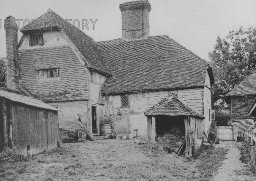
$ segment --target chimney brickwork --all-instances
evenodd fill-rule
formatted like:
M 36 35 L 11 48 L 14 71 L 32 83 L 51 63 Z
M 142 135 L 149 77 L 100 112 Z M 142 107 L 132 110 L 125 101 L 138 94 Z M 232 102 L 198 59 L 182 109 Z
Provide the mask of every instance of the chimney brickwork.
M 17 72 L 18 51 L 18 26 L 17 26 L 15 18 L 11 16 L 10 16 L 5 19 L 5 23 L 4 27 L 6 32 L 6 45 L 7 65 L 6 84 L 7 89 L 16 90 L 18 81 Z
M 142 0 L 138 1 L 129 2 L 121 4 L 120 3 L 120 8 L 122 15 L 122 36 L 123 38 L 128 40 L 139 39 L 148 38 L 149 34 L 149 13 L 151 9 L 151 6 L 148 0 Z

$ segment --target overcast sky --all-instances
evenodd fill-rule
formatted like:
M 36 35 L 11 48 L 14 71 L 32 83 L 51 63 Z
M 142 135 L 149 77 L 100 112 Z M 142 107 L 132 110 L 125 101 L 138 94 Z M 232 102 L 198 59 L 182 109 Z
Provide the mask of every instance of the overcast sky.
M 150 35 L 161 35 L 166 34 L 204 59 L 209 60 L 208 53 L 213 49 L 217 36 L 225 37 L 229 31 L 237 29 L 241 26 L 246 28 L 250 26 L 256 27 L 256 0 L 149 0 L 152 7 L 150 14 Z M 121 14 L 119 8 L 120 3 L 130 1 L 128 0 L 54 0 L 0 0 L 0 57 L 5 56 L 5 34 L 3 26 L 5 17 L 11 15 L 18 19 L 35 19 L 44 13 L 50 8 L 65 19 L 78 19 L 82 24 L 82 19 L 84 19 L 84 23 L 88 20 L 89 31 L 85 26 L 83 31 L 97 41 L 113 39 L 121 37 Z M 95 23 L 95 28 L 93 31 L 93 24 L 90 19 Z M 21 27 L 24 22 L 20 22 Z M 80 28 L 82 29 L 81 23 Z

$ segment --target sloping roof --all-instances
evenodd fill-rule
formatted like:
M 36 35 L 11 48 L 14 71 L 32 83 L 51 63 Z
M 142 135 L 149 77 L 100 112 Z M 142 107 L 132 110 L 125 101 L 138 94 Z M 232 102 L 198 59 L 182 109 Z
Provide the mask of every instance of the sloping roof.
M 57 111 L 59 110 L 39 100 L 35 99 L 31 97 L 26 96 L 9 91 L 1 89 L 0 92 L 0 97 L 7 99 L 11 101 L 20 103 L 35 107 L 36 107 L 49 110 Z
M 237 96 L 252 95 L 256 95 L 256 73 L 252 74 L 247 77 L 230 91 L 230 92 L 226 94 L 227 97 L 232 96 Z
M 57 111 L 59 110 L 49 105 L 44 103 L 41 101 L 35 99 L 31 97 L 26 96 L 9 91 L 5 90 L 0 90 L 0 97 L 10 100 L 14 102 L 16 102 L 24 104 L 31 106 L 40 108 L 50 110 Z
M 147 90 L 158 90 L 200 87 L 205 85 L 205 75 L 207 68 L 207 62 L 194 54 L 167 36 L 152 36 L 146 39 L 128 41 L 123 39 L 117 39 L 108 41 L 98 42 L 99 48 L 101 50 L 103 58 L 111 72 L 112 76 L 107 79 L 103 87 L 103 93 L 112 94 L 124 93 Z
M 68 22 L 51 10 L 49 9 L 47 12 L 38 18 L 34 20 L 21 29 L 21 32 L 25 34 L 36 31 L 45 31 L 54 29 L 61 30 L 67 35 L 67 36 L 74 44 L 84 57 L 86 60 L 88 64 L 87 66 L 92 69 L 106 75 L 110 75 L 110 73 L 107 69 L 97 48 L 97 45 L 95 41 L 78 28 Z
M 157 104 L 151 108 L 146 111 L 145 114 L 147 116 L 156 116 L 160 115 L 175 116 L 192 116 L 202 118 L 204 118 L 204 116 L 197 113 L 193 110 L 184 104 L 176 97 L 169 97 L 171 98 L 167 98 L 163 99 Z

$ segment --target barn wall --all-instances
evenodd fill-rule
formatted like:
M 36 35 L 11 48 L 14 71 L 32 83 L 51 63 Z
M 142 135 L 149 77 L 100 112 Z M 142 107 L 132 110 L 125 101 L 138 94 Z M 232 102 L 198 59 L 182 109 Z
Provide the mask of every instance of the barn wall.
M 161 99 L 166 98 L 172 93 L 178 95 L 178 97 L 182 102 L 186 104 L 191 108 L 198 112 L 198 113 L 203 114 L 203 100 L 204 88 L 199 88 L 197 89 L 189 89 L 170 91 L 163 91 L 143 93 L 139 93 L 129 94 L 130 107 L 127 111 L 127 108 L 121 108 L 121 100 L 120 95 L 115 95 L 109 96 L 108 101 L 109 105 L 105 107 L 113 113 L 116 120 L 117 124 L 123 124 L 121 133 L 126 134 L 131 134 L 129 133 L 135 134 L 134 129 L 138 129 L 138 134 L 142 136 L 147 136 L 147 119 L 144 113 L 147 109 L 153 106 L 158 103 Z M 108 111 L 105 111 L 106 115 Z
M 40 109 L 20 104 L 15 103 L 11 103 L 12 107 L 12 115 L 13 141 L 15 148 L 21 153 L 26 155 L 28 151 L 31 154 L 35 154 L 51 149 L 56 148 L 59 134 L 58 133 L 58 116 L 57 112 Z M 27 148 L 30 147 L 30 150 Z

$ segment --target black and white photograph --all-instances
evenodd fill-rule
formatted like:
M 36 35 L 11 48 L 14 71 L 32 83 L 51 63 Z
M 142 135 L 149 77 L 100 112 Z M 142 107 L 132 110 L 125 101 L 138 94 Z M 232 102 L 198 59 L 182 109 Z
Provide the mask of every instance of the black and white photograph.
M 71 0 L 0 0 L 0 181 L 256 181 L 256 0 Z

